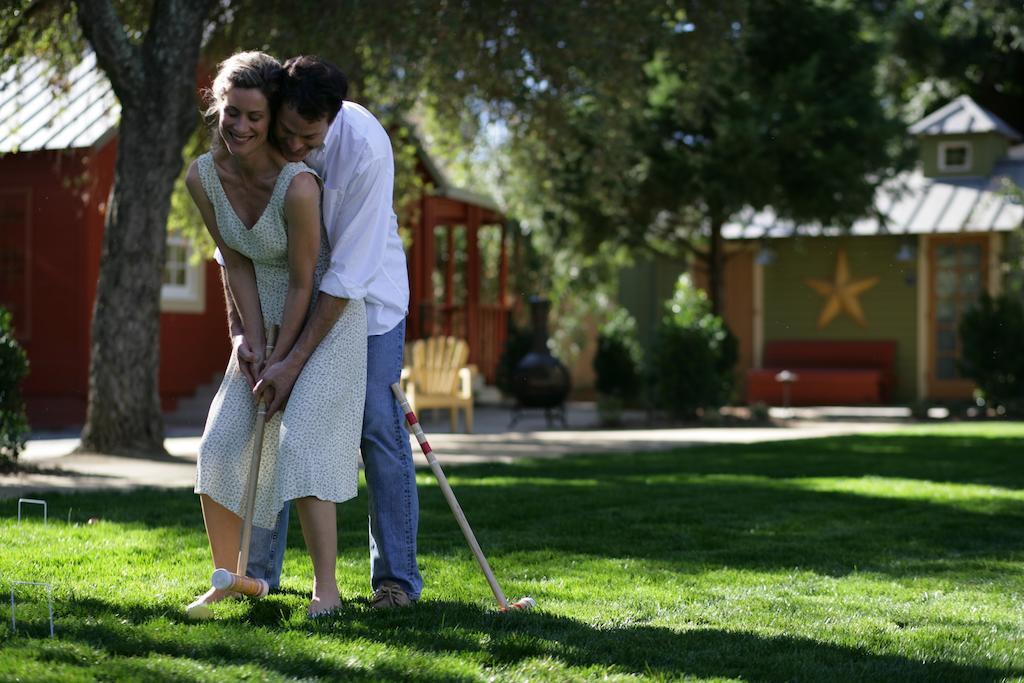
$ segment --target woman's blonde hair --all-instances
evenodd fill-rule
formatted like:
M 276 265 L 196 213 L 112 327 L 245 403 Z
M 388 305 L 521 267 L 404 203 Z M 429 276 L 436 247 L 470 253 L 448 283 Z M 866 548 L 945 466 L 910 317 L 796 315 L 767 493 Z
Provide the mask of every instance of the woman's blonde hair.
M 265 53 L 257 51 L 238 52 L 218 64 L 218 71 L 211 87 L 203 91 L 203 100 L 207 107 L 204 112 L 204 118 L 208 126 L 216 127 L 220 110 L 228 90 L 233 87 L 248 89 L 258 89 L 268 100 L 271 118 L 276 113 L 283 75 L 281 64 L 273 57 Z

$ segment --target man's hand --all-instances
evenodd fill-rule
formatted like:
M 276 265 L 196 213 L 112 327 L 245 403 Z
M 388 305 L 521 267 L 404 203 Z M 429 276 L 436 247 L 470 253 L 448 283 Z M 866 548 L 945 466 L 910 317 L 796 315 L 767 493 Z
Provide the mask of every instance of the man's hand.
M 289 397 L 303 365 L 291 362 L 287 358 L 266 367 L 253 389 L 253 393 L 258 401 L 263 397 L 268 401 L 266 416 L 269 421 L 275 412 L 283 407 Z
M 232 335 L 233 352 L 236 356 L 240 371 L 246 378 L 249 383 L 251 388 L 255 386 L 259 377 L 262 363 L 262 353 L 256 353 L 253 349 L 250 343 L 243 334 Z

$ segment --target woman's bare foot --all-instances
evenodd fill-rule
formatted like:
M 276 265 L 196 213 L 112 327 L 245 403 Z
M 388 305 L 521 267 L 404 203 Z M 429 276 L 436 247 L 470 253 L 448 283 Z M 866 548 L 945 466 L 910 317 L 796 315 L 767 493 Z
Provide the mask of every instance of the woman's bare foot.
M 341 605 L 340 595 L 336 589 L 332 591 L 315 591 L 308 608 L 308 617 L 314 618 L 326 615 L 332 612 Z
M 224 599 L 238 598 L 238 594 L 232 591 L 226 591 L 212 588 L 204 594 L 198 597 L 186 607 L 186 615 L 193 619 L 200 620 L 210 619 L 213 616 L 209 606 Z

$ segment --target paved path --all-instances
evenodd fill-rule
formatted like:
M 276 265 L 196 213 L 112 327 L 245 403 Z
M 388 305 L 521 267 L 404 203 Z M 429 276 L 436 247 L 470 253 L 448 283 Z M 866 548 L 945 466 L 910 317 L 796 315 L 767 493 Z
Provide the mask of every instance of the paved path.
M 819 411 L 774 412 L 775 426 L 728 428 L 695 427 L 681 428 L 646 428 L 642 414 L 627 415 L 626 429 L 600 429 L 592 404 L 571 404 L 567 418 L 570 427 L 548 426 L 541 415 L 528 415 L 520 420 L 516 429 L 508 430 L 509 411 L 498 407 L 477 407 L 474 434 L 451 434 L 446 414 L 421 416 L 424 428 L 443 467 L 482 462 L 511 462 L 524 458 L 548 458 L 582 454 L 611 454 L 632 451 L 654 451 L 716 443 L 751 443 L 820 437 L 897 429 L 904 415 L 886 411 L 825 413 Z M 127 489 L 141 486 L 164 487 L 190 487 L 194 485 L 196 452 L 201 428 L 174 428 L 165 443 L 170 456 L 163 459 L 132 458 L 97 454 L 69 454 L 79 443 L 73 433 L 37 435 L 31 439 L 21 461 L 39 472 L 0 476 L 0 498 L 12 498 L 34 492 Z M 413 449 L 418 467 L 426 467 L 426 461 L 413 441 Z

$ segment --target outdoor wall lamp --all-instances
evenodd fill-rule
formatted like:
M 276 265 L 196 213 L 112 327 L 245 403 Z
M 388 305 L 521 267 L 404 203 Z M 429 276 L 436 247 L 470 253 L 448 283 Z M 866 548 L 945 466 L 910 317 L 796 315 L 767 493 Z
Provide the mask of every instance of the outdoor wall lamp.
M 900 247 L 895 257 L 897 261 L 906 263 L 915 260 L 916 256 L 916 246 L 909 242 L 904 242 Z
M 755 263 L 762 266 L 771 265 L 776 259 L 776 251 L 770 247 L 761 245 L 755 257 Z

